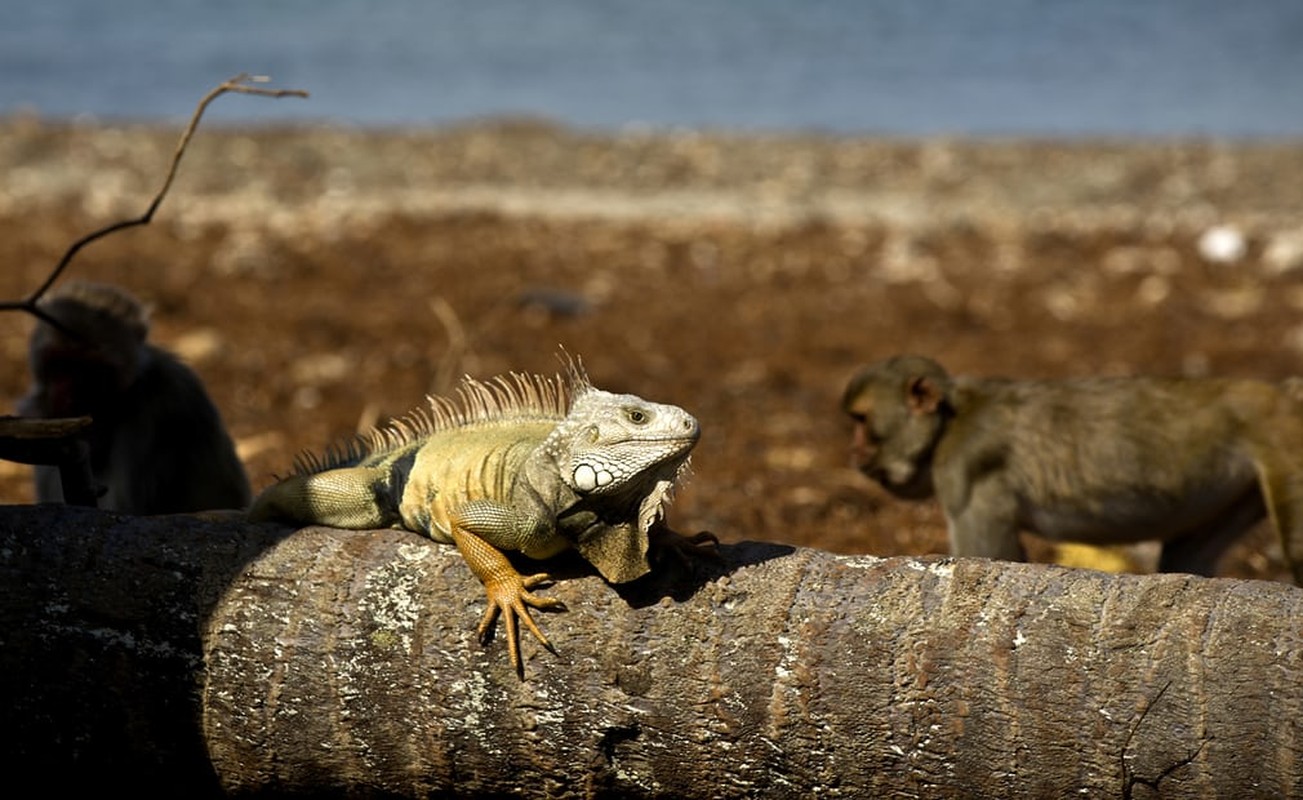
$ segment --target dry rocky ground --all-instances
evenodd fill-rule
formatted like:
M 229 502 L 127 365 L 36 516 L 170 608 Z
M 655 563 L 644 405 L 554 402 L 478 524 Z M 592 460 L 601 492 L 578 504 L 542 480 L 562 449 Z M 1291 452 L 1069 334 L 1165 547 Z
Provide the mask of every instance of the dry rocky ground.
M 601 136 L 534 123 L 505 121 L 426 131 L 201 129 L 155 222 L 94 243 L 76 258 L 69 276 L 120 283 L 154 305 L 155 340 L 184 356 L 205 379 L 238 443 L 258 489 L 295 456 L 419 404 L 464 372 L 483 377 L 508 370 L 557 371 L 559 347 L 581 356 L 597 385 L 687 407 L 704 425 L 691 481 L 677 497 L 670 519 L 678 529 L 876 554 L 945 552 L 944 526 L 935 504 L 892 501 L 846 465 L 848 425 L 836 408 L 842 385 L 857 364 L 907 350 L 933 355 L 954 371 L 1032 377 L 1149 372 L 1281 377 L 1303 372 L 1303 143 L 1172 142 L 902 141 L 633 131 Z M 178 129 L 119 125 L 58 125 L 31 118 L 0 119 L 0 298 L 19 298 L 36 286 L 73 240 L 101 224 L 142 213 L 162 180 Z M 22 314 L 0 314 L 0 413 L 10 412 L 27 383 L 23 346 L 33 322 Z M 1277 547 L 1264 527 L 1227 556 L 1224 572 L 1241 577 L 1286 578 Z M 0 502 L 31 500 L 25 467 L 0 463 Z

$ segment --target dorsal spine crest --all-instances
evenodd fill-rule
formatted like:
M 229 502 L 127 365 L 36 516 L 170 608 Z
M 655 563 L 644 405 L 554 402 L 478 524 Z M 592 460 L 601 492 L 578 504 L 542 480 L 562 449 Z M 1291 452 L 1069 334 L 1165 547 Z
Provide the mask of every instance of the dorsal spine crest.
M 593 389 L 579 362 L 570 359 L 566 377 L 512 372 L 482 381 L 466 376 L 455 389 L 454 396 L 428 396 L 429 408 L 419 408 L 372 430 L 328 447 L 322 455 L 304 451 L 294 461 L 294 475 L 309 475 L 341 467 L 353 466 L 367 458 L 392 452 L 442 432 L 461 428 L 524 421 L 545 421 L 562 422 L 569 412 L 575 398 Z

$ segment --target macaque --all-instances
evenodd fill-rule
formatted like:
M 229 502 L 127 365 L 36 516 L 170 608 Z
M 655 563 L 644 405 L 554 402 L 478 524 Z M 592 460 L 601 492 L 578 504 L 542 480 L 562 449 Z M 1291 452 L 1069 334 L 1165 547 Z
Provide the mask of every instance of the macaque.
M 98 504 L 102 509 L 139 514 L 157 514 L 246 507 L 250 501 L 250 484 L 220 417 L 198 377 L 176 357 L 147 342 L 148 322 L 146 312 L 134 297 L 113 286 L 76 281 L 40 300 L 39 308 L 62 325 L 66 331 L 41 321 L 31 335 L 28 360 L 34 383 L 17 408 L 23 416 L 47 418 L 91 416 L 88 440 L 92 473 L 102 492 Z M 36 495 L 40 502 L 64 500 L 57 467 L 36 468 Z
M 906 355 L 867 366 L 850 379 L 841 405 L 855 423 L 852 452 L 859 469 L 895 496 L 912 499 L 937 497 L 946 516 L 952 555 L 1025 561 L 1019 531 L 1027 531 L 1055 540 L 1104 545 L 1161 539 L 1160 571 L 1213 575 L 1220 555 L 1238 537 L 1266 517 L 1274 524 L 1296 583 L 1303 585 L 1303 407 L 1286 386 L 1255 380 L 1126 378 L 1032 381 L 952 377 L 930 358 Z

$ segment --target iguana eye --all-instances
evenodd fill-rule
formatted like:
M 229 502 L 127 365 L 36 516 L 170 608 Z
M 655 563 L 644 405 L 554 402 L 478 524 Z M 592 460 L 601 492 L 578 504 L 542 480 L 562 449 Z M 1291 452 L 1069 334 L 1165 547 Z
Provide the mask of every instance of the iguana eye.
M 631 408 L 626 410 L 626 415 L 628 420 L 633 423 L 639 425 L 646 423 L 648 421 L 649 415 L 641 409 Z

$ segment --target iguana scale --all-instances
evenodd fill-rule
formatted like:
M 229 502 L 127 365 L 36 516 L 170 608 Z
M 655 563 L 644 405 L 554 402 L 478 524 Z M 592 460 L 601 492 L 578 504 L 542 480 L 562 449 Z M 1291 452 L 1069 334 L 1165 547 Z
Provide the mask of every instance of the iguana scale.
M 681 408 L 596 389 L 574 361 L 566 378 L 512 373 L 482 382 L 466 377 L 457 389 L 457 399 L 430 397 L 430 411 L 419 410 L 319 456 L 300 455 L 292 475 L 266 489 L 252 505 L 249 518 L 319 524 L 352 529 L 403 528 L 455 546 L 485 588 L 489 602 L 477 630 L 484 640 L 500 613 L 505 621 L 510 657 L 519 675 L 524 673 L 518 645 L 517 618 L 550 650 L 551 645 L 532 619 L 528 608 L 560 608 L 561 602 L 528 591 L 551 579 L 545 574 L 522 577 L 503 554 L 513 550 L 535 559 L 548 558 L 572 546 L 610 582 L 628 582 L 648 572 L 649 533 L 660 520 L 676 479 L 687 469 L 690 452 L 700 436 L 697 420 Z

